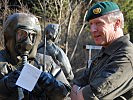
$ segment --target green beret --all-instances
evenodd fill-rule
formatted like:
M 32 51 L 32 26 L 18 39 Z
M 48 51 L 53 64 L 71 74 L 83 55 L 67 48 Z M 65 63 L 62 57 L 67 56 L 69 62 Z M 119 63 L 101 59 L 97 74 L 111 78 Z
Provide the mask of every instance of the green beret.
M 106 1 L 104 2 L 99 2 L 97 3 L 89 9 L 87 14 L 86 17 L 86 21 L 88 21 L 95 18 L 99 17 L 112 12 L 119 11 L 119 8 L 117 4 L 112 2 Z

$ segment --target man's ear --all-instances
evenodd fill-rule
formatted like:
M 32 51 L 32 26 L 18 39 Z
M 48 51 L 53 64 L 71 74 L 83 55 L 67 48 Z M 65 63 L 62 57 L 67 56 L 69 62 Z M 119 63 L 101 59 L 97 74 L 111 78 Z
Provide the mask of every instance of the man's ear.
M 115 30 L 116 32 L 117 28 L 119 28 L 121 26 L 121 22 L 120 19 L 117 19 L 115 23 L 114 31 Z

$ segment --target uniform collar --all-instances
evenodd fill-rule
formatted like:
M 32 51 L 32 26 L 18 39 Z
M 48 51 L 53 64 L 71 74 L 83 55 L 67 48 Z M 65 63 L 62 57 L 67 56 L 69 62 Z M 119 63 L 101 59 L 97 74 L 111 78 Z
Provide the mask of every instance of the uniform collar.
M 111 55 L 121 47 L 124 43 L 124 42 L 129 40 L 127 36 L 123 36 L 119 38 L 112 43 L 112 44 L 105 48 L 103 47 L 102 49 L 105 51 L 102 53 L 107 53 L 105 54 Z

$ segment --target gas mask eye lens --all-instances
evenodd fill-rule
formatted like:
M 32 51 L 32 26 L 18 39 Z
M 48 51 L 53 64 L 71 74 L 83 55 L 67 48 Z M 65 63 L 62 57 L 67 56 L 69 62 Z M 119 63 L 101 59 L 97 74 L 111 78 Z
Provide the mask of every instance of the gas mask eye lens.
M 28 35 L 28 33 L 24 30 L 21 29 L 17 30 L 17 37 L 16 38 L 18 42 L 20 42 L 25 39 Z
M 29 37 L 32 42 L 33 44 L 34 42 L 36 37 L 36 33 L 34 32 L 33 32 L 29 34 Z
M 36 32 L 32 31 L 34 30 L 29 30 L 19 29 L 17 31 L 16 39 L 18 42 L 22 42 L 24 40 L 28 37 L 33 44 L 36 36 Z

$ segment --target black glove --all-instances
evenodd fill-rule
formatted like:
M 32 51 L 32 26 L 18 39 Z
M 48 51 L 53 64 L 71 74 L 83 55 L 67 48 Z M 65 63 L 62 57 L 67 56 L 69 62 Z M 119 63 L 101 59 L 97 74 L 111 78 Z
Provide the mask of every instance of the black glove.
M 50 73 L 42 72 L 39 78 L 38 83 L 41 88 L 46 90 L 49 91 L 53 88 L 54 88 L 56 81 L 55 79 Z
M 17 87 L 16 82 L 20 74 L 20 71 L 16 70 L 16 71 L 10 73 L 6 76 L 4 77 L 4 81 L 7 88 L 12 91 L 16 90 L 18 86 Z
M 38 84 L 37 82 L 36 84 L 33 90 L 32 89 L 32 94 L 39 96 L 41 96 L 43 92 L 43 91 Z
M 58 95 L 65 97 L 68 93 L 68 91 L 63 83 L 55 79 L 52 74 L 44 72 L 42 72 L 40 76 L 38 81 L 38 85 L 39 85 L 41 89 L 45 91 L 47 95 L 52 95 L 50 96 L 55 95 L 60 96 Z

